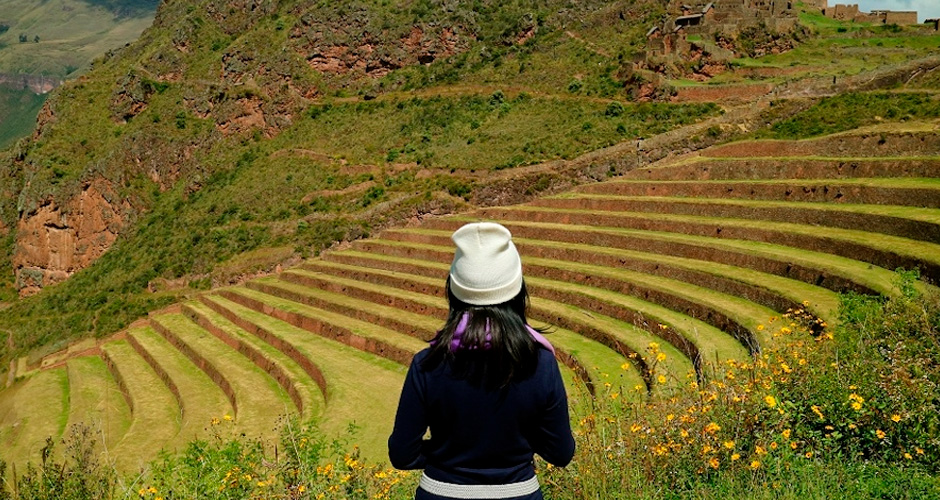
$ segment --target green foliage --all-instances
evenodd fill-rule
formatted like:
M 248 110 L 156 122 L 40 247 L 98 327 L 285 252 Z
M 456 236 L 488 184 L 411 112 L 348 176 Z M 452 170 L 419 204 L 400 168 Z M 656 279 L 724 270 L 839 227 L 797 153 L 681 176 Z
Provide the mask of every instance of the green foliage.
M 40 453 L 40 463 L 36 465 L 28 464 L 23 473 L 11 482 L 15 487 L 12 492 L 0 486 L 0 499 L 33 500 L 59 499 L 64 500 L 85 500 L 114 498 L 117 491 L 117 477 L 111 468 L 101 463 L 99 458 L 100 450 L 96 443 L 95 431 L 88 426 L 78 425 L 71 428 L 68 436 L 61 442 L 65 447 L 65 458 L 58 458 L 54 439 L 48 438 Z M 5 464 L 0 459 L 0 478 L 5 477 Z
M 7 148 L 19 139 L 28 136 L 35 126 L 35 120 L 38 113 L 46 99 L 47 95 L 43 94 L 38 95 L 28 90 L 16 90 L 0 85 L 0 149 Z
M 627 128 L 641 135 L 649 135 L 717 113 L 719 108 L 712 104 L 690 104 L 684 105 L 653 103 L 626 105 L 616 102 L 607 104 L 586 100 L 571 101 L 520 94 L 511 97 L 500 90 L 486 96 L 414 98 L 394 102 L 386 100 L 312 107 L 308 113 L 311 118 L 299 123 L 284 135 L 284 143 L 308 143 L 311 149 L 359 163 L 415 162 L 424 167 L 451 168 L 469 170 L 509 167 L 557 158 L 571 158 L 581 153 L 619 141 Z M 630 127 L 617 130 L 618 123 L 606 120 L 598 122 L 595 117 L 618 117 Z
M 879 120 L 902 121 L 913 119 L 935 119 L 940 117 L 940 101 L 930 94 L 913 92 L 899 93 L 873 92 L 875 93 L 847 93 L 825 98 L 809 109 L 790 118 L 776 123 L 767 130 L 757 133 L 758 137 L 785 139 L 800 139 L 849 130 L 878 122 Z

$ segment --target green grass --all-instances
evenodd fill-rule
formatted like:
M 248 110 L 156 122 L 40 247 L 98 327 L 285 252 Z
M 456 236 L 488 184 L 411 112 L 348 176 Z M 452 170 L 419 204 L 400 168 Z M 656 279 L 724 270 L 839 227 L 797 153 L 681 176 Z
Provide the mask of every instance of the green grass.
M 690 123 L 717 114 L 717 107 L 710 104 L 677 105 L 653 103 L 627 105 L 621 114 L 607 113 L 608 102 L 585 99 L 533 95 L 525 92 L 506 93 L 497 89 L 489 95 L 413 97 L 409 99 L 383 99 L 362 103 L 338 103 L 311 107 L 307 119 L 299 120 L 293 128 L 273 142 L 294 148 L 303 143 L 307 148 L 357 164 L 381 165 L 387 161 L 404 163 L 415 162 L 426 168 L 470 170 L 495 170 L 560 158 L 569 159 L 581 153 L 637 137 L 654 135 L 679 125 Z
M 914 92 L 900 93 L 873 92 L 875 93 L 846 93 L 824 98 L 809 109 L 794 116 L 776 123 L 754 135 L 758 138 L 791 139 L 800 139 L 845 131 L 876 123 L 881 119 L 892 121 L 903 121 L 919 119 L 933 119 L 940 118 L 940 99 L 931 94 Z
M 86 69 L 91 60 L 136 39 L 142 31 L 151 24 L 156 6 L 152 0 L 117 1 L 113 0 L 80 1 L 66 0 L 61 2 L 2 0 L 0 6 L 4 23 L 11 27 L 7 32 L 0 34 L 0 72 L 40 74 L 56 77 L 73 76 Z M 26 34 L 29 42 L 19 43 L 20 34 Z M 33 42 L 36 35 L 41 39 L 38 43 Z
M 745 359 L 749 353 L 738 342 L 725 333 L 701 321 L 694 319 L 661 306 L 632 297 L 588 286 L 530 277 L 528 280 L 537 295 L 540 288 L 559 290 L 588 297 L 601 303 L 612 305 L 620 309 L 637 311 L 647 324 L 641 326 L 649 328 L 655 337 L 660 324 L 674 329 L 682 337 L 697 347 L 704 361 L 735 359 Z M 664 339 L 659 343 L 667 343 Z M 588 316 L 596 315 L 589 312 Z
M 291 379 L 291 383 L 297 388 L 304 407 L 304 411 L 301 416 L 305 419 L 315 418 L 323 413 L 325 406 L 324 396 L 315 382 L 304 371 L 300 366 L 286 355 L 257 337 L 248 333 L 201 302 L 191 301 L 186 303 L 186 307 L 190 308 L 219 328 L 231 336 L 254 347 L 264 354 L 265 358 L 275 363 L 283 369 Z
M 646 387 L 643 379 L 637 368 L 619 353 L 600 343 L 587 338 L 569 330 L 555 327 L 549 324 L 542 325 L 535 321 L 534 326 L 545 326 L 549 328 L 546 337 L 550 343 L 570 354 L 582 364 L 596 388 L 606 382 L 631 391 L 638 386 L 642 386 L 642 391 L 634 391 L 634 394 L 645 394 Z
M 179 390 L 183 407 L 178 440 L 173 444 L 178 447 L 191 440 L 203 435 L 204 430 L 214 418 L 220 418 L 227 414 L 234 415 L 234 411 L 223 393 L 208 376 L 160 335 L 149 327 L 130 329 L 129 334 L 152 356 L 167 373 Z
M 132 426 L 133 417 L 121 392 L 103 360 L 97 356 L 85 356 L 69 360 L 67 364 L 69 383 L 69 414 L 67 427 L 82 424 L 90 426 L 97 434 L 106 448 L 113 450 Z
M 579 272 L 587 276 L 609 277 L 627 283 L 665 292 L 724 314 L 750 330 L 755 331 L 756 326 L 764 322 L 777 312 L 739 297 L 734 297 L 705 288 L 676 280 L 623 269 L 616 269 L 574 262 L 564 262 L 538 258 L 527 258 L 526 262 L 543 266 L 560 268 Z M 739 360 L 747 355 L 738 342 L 728 342 L 727 334 L 697 322 L 693 324 L 689 322 L 690 318 L 670 312 L 660 318 L 683 325 L 683 331 L 696 332 L 693 336 L 699 339 L 695 344 L 707 346 L 703 351 L 714 348 L 724 358 L 737 356 Z M 657 309 L 661 315 L 665 311 L 656 307 L 649 309 L 650 316 L 655 318 Z M 640 311 L 648 305 L 638 301 Z M 616 252 L 623 257 L 625 252 Z M 520 238 L 520 243 L 528 241 Z
M 838 297 L 836 293 L 825 289 L 802 282 L 737 266 L 667 255 L 579 244 L 522 238 L 515 239 L 527 245 L 604 254 L 621 258 L 665 264 L 683 269 L 705 272 L 738 281 L 773 292 L 795 303 L 810 301 L 812 310 L 831 324 L 835 324 L 837 320 Z M 361 258 L 377 259 L 415 265 L 428 263 L 387 255 L 372 254 L 356 251 L 346 251 L 342 253 Z M 401 246 L 405 244 L 385 239 L 384 244 Z M 430 230 L 412 230 L 411 231 L 435 234 Z M 553 265 L 567 265 L 556 260 Z M 440 266 L 441 272 L 446 272 L 446 266 Z
M 246 296 L 282 310 L 311 318 L 344 328 L 357 335 L 365 338 L 378 340 L 407 351 L 416 352 L 425 346 L 424 342 L 417 339 L 368 322 L 353 319 L 329 310 L 313 307 L 265 293 L 247 288 L 230 289 L 235 293 Z M 277 283 L 277 287 L 294 290 L 300 293 L 309 293 L 309 289 L 289 283 Z M 374 307 L 368 302 L 334 296 L 345 303 L 355 304 L 361 307 Z M 387 308 L 388 312 L 407 317 L 409 314 Z
M 801 202 L 796 202 L 761 200 L 753 200 L 738 198 L 714 198 L 687 196 L 624 196 L 587 193 L 567 195 L 558 197 L 564 199 L 591 199 L 600 200 L 645 201 L 661 203 L 667 202 L 678 204 L 686 203 L 753 208 L 772 208 L 783 209 L 794 208 L 826 212 L 841 212 L 877 215 L 940 224 L 940 210 L 927 208 L 891 205 Z M 712 181 L 725 187 L 734 185 L 734 181 Z M 808 184 L 817 183 L 822 184 L 819 180 L 809 180 Z M 866 186 L 877 186 L 879 183 L 865 183 Z M 903 186 L 909 188 L 915 188 L 914 183 Z M 856 186 L 862 183 L 845 183 L 850 186 Z M 885 183 L 893 187 L 899 183 Z M 695 183 L 700 186 L 707 181 Z M 827 185 L 831 187 L 834 183 L 830 181 Z M 842 184 L 840 180 L 834 182 Z
M 273 430 L 273 424 L 278 417 L 291 414 L 293 405 L 288 396 L 272 377 L 261 370 L 245 357 L 185 317 L 180 314 L 163 314 L 152 318 L 171 330 L 195 351 L 212 364 L 227 379 L 235 394 L 235 400 L 238 407 L 235 415 L 236 429 L 249 435 L 258 436 L 270 434 Z
M 770 79 L 779 82 L 806 77 L 854 75 L 934 54 L 940 43 L 940 35 L 904 28 L 898 33 L 881 26 L 874 26 L 864 23 L 842 22 L 827 18 L 819 14 L 803 12 L 800 16 L 802 23 L 817 34 L 809 36 L 802 36 L 793 50 L 763 56 L 758 58 L 741 57 L 731 60 L 732 67 L 745 68 L 776 68 L 788 70 L 786 74 Z M 740 76 L 733 73 L 725 73 L 713 79 L 714 83 L 741 80 Z
M 548 339 L 576 358 L 588 370 L 588 374 L 596 385 L 603 382 L 601 374 L 615 375 L 624 380 L 623 385 L 631 387 L 644 383 L 638 372 L 628 363 L 629 367 L 625 371 L 621 366 L 626 361 L 620 354 L 605 346 L 568 330 L 555 328 L 548 324 L 551 334 Z M 384 276 L 401 282 L 400 286 L 358 282 L 354 280 L 330 276 L 326 278 L 347 287 L 358 287 L 373 291 L 380 291 L 387 296 L 398 297 L 444 310 L 448 307 L 443 297 L 431 296 L 407 291 L 407 283 L 416 283 L 430 285 L 440 285 L 440 280 L 426 277 L 386 270 L 381 267 L 385 259 L 396 260 L 396 258 L 367 254 L 370 258 L 374 259 L 374 267 L 361 267 L 326 261 L 316 262 L 316 266 L 310 268 L 326 272 L 365 272 L 375 276 Z M 442 324 L 443 318 L 431 322 L 429 331 L 434 331 Z M 397 259 L 401 261 L 426 266 L 430 263 L 405 259 Z M 365 306 L 372 310 L 383 307 L 375 302 Z M 321 276 L 321 273 L 309 273 Z
M 28 90 L 16 90 L 0 85 L 0 150 L 5 149 L 21 138 L 30 135 L 35 125 L 36 117 L 47 96 L 35 94 Z
M 327 408 L 320 427 L 329 435 L 339 437 L 347 435 L 348 425 L 354 422 L 358 430 L 354 437 L 365 456 L 375 460 L 384 460 L 387 453 L 387 437 L 390 433 L 394 409 L 397 405 L 406 367 L 385 359 L 319 336 L 217 296 L 213 296 L 212 300 L 235 312 L 240 317 L 266 328 L 279 337 L 292 344 L 310 359 L 314 360 L 326 378 L 328 395 Z
M 4 450 L 2 454 L 4 460 L 13 463 L 24 464 L 27 460 L 38 464 L 40 447 L 36 445 L 50 436 L 53 440 L 60 438 L 64 433 L 69 413 L 69 383 L 67 371 L 64 367 L 40 372 L 16 383 L 13 387 L 0 392 L 0 442 Z
M 124 470 L 137 470 L 146 466 L 149 461 L 156 457 L 158 451 L 165 447 L 172 448 L 172 443 L 179 434 L 182 417 L 182 410 L 171 392 L 147 363 L 125 339 L 104 344 L 103 348 L 113 361 L 117 371 L 125 381 L 129 396 L 133 403 L 133 418 L 127 431 L 118 445 L 107 449 L 118 466 Z
M 687 374 L 695 372 L 692 363 L 681 351 L 657 336 L 633 324 L 572 305 L 558 302 L 539 297 L 532 315 L 535 320 L 543 322 L 539 310 L 545 310 L 547 314 L 563 318 L 574 323 L 596 328 L 638 353 L 650 367 L 656 364 L 655 355 L 651 356 L 647 349 L 654 343 L 659 345 L 659 350 L 666 355 L 666 359 L 658 364 L 662 367 L 656 373 L 666 376 L 667 381 L 659 387 L 674 388 L 681 384 Z
M 653 239 L 661 241 L 682 243 L 754 254 L 754 255 L 784 261 L 830 272 L 865 285 L 884 294 L 895 294 L 896 290 L 893 284 L 894 272 L 854 260 L 829 254 L 792 248 L 782 245 L 752 241 L 722 239 L 665 232 L 607 228 L 600 229 L 587 226 L 544 223 L 535 223 L 512 221 L 511 225 L 521 225 L 534 228 L 563 229 L 570 231 L 585 231 L 606 233 Z M 457 216 L 454 220 L 464 220 Z
M 410 312 L 395 307 L 372 302 L 367 299 L 355 297 L 355 292 L 351 291 L 347 294 L 336 293 L 290 282 L 262 279 L 257 281 L 272 284 L 305 296 L 321 298 L 326 301 L 340 304 L 381 316 L 390 318 L 412 325 L 429 332 L 434 332 L 444 317 L 436 318 Z M 292 270 L 288 273 L 298 276 L 324 280 L 330 283 L 334 283 L 344 290 L 357 288 L 367 292 L 385 295 L 419 303 L 430 304 L 435 307 L 446 307 L 441 300 L 433 300 L 421 294 L 404 291 L 396 288 L 353 280 L 333 275 L 305 270 Z
M 745 229 L 754 229 L 774 231 L 784 234 L 790 234 L 814 237 L 824 236 L 828 239 L 843 241 L 891 253 L 895 253 L 903 257 L 934 263 L 940 262 L 940 245 L 898 237 L 863 231 L 828 227 L 823 235 L 817 227 L 783 222 L 763 221 L 702 216 L 623 212 L 615 212 L 616 216 L 623 218 L 626 227 L 630 227 L 630 220 L 654 220 L 668 222 L 685 223 L 716 224 L 722 227 L 735 227 Z M 516 213 L 536 213 L 550 210 L 528 205 L 506 209 Z M 560 214 L 590 214 L 594 212 L 585 210 L 573 210 L 552 208 L 550 212 Z

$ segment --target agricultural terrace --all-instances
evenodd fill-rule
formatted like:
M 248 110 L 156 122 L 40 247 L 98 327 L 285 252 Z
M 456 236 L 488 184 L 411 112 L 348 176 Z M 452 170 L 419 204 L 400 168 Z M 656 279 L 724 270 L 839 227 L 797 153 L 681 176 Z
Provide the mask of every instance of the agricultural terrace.
M 443 286 L 452 252 L 449 234 L 464 223 L 482 219 L 499 221 L 511 230 L 522 256 L 532 299 L 531 320 L 549 327 L 572 394 L 602 394 L 634 403 L 684 392 L 690 381 L 704 384 L 726 368 L 780 348 L 779 337 L 796 318 L 809 334 L 823 335 L 839 321 L 839 294 L 898 296 L 901 292 L 894 269 L 916 270 L 930 283 L 940 278 L 940 145 L 933 121 L 896 126 L 859 129 L 799 140 L 759 139 L 741 141 L 667 159 L 607 180 L 519 205 L 492 207 L 388 230 L 270 276 L 219 289 L 153 314 L 115 337 L 51 356 L 1 395 L 3 457 L 11 462 L 37 461 L 42 438 L 64 436 L 70 423 L 92 422 L 111 458 L 126 471 L 139 467 L 160 449 L 177 450 L 221 424 L 252 436 L 272 436 L 279 417 L 290 415 L 318 419 L 327 436 L 344 437 L 351 422 L 357 428 L 351 438 L 366 458 L 381 462 L 402 378 L 412 355 L 424 347 L 447 314 Z M 933 287 L 919 282 L 914 287 L 925 291 Z

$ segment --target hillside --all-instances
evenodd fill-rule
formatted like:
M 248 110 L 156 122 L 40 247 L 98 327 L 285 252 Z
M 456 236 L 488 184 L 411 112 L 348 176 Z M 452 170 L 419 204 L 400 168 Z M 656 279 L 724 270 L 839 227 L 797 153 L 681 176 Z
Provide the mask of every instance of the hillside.
M 73 78 L 87 70 L 93 60 L 136 39 L 151 23 L 158 2 L 151 0 L 84 1 L 80 0 L 1 0 L 0 5 L 0 150 L 9 147 L 17 140 L 30 134 L 35 127 L 39 108 L 49 92 L 67 78 Z
M 189 290 L 235 279 L 385 224 L 423 213 L 451 211 L 468 203 L 492 203 L 478 198 L 479 187 L 520 166 L 568 158 L 636 136 L 648 135 L 719 112 L 715 105 L 640 104 L 636 115 L 611 102 L 622 91 L 610 78 L 618 59 L 594 53 L 584 41 L 565 35 L 563 27 L 576 23 L 601 36 L 634 4 L 598 2 L 567 9 L 556 2 L 462 7 L 450 13 L 416 5 L 384 7 L 365 3 L 348 7 L 287 4 L 249 14 L 205 2 L 165 4 L 140 41 L 114 54 L 88 74 L 58 90 L 42 112 L 36 139 L 11 152 L 9 190 L 17 194 L 6 199 L 1 216 L 15 243 L 11 258 L 14 289 L 26 295 L 75 273 L 105 254 L 107 259 L 87 270 L 85 284 L 64 285 L 52 293 L 14 305 L 0 320 L 5 328 L 33 336 L 14 339 L 15 354 L 62 337 L 61 322 L 39 312 L 50 305 L 65 314 L 68 331 L 105 334 Z M 518 188 L 550 189 L 555 174 L 523 176 Z M 643 32 L 640 22 L 617 34 L 625 48 Z M 382 39 L 361 40 L 361 33 L 381 33 Z M 126 249 L 104 254 L 114 243 Z M 332 20 L 329 30 L 314 20 Z M 197 228 L 216 227 L 210 235 Z M 539 81 L 527 91 L 525 81 Z M 540 71 L 527 74 L 530 63 Z M 387 45 L 388 54 L 373 49 Z
M 319 418 L 329 435 L 342 435 L 355 414 L 364 455 L 378 458 L 406 361 L 431 336 L 443 312 L 440 279 L 450 257 L 447 235 L 465 221 L 483 218 L 503 221 L 518 239 L 533 290 L 534 319 L 551 325 L 571 389 L 599 392 L 613 379 L 628 401 L 640 401 L 680 390 L 688 377 L 702 381 L 718 365 L 776 348 L 768 321 L 798 309 L 815 335 L 838 322 L 839 293 L 903 297 L 894 269 L 914 269 L 933 284 L 940 276 L 937 133 L 940 123 L 935 32 L 867 27 L 848 33 L 803 16 L 809 37 L 785 54 L 733 58 L 722 75 L 704 83 L 633 68 L 649 24 L 666 13 L 659 2 L 521 2 L 441 7 L 433 2 L 343 4 L 166 2 L 139 41 L 111 54 L 81 78 L 58 89 L 43 108 L 36 136 L 6 153 L 2 180 L 3 286 L 0 326 L 9 334 L 1 359 L 11 386 L 0 393 L 0 437 L 13 464 L 31 456 L 44 436 L 63 436 L 73 422 L 102 421 L 101 439 L 129 471 L 162 445 L 176 450 L 225 415 L 237 431 L 265 435 L 282 413 Z M 843 65 L 819 70 L 837 52 Z

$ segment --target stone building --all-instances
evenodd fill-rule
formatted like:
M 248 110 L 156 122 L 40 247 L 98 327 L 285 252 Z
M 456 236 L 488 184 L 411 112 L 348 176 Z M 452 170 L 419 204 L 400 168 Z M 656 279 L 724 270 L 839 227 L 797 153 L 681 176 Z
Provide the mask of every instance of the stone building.
M 857 4 L 837 4 L 833 6 L 823 6 L 822 11 L 824 15 L 830 18 L 843 21 L 862 22 L 881 24 L 909 25 L 918 24 L 916 11 L 904 11 L 874 10 L 869 13 L 860 11 Z

